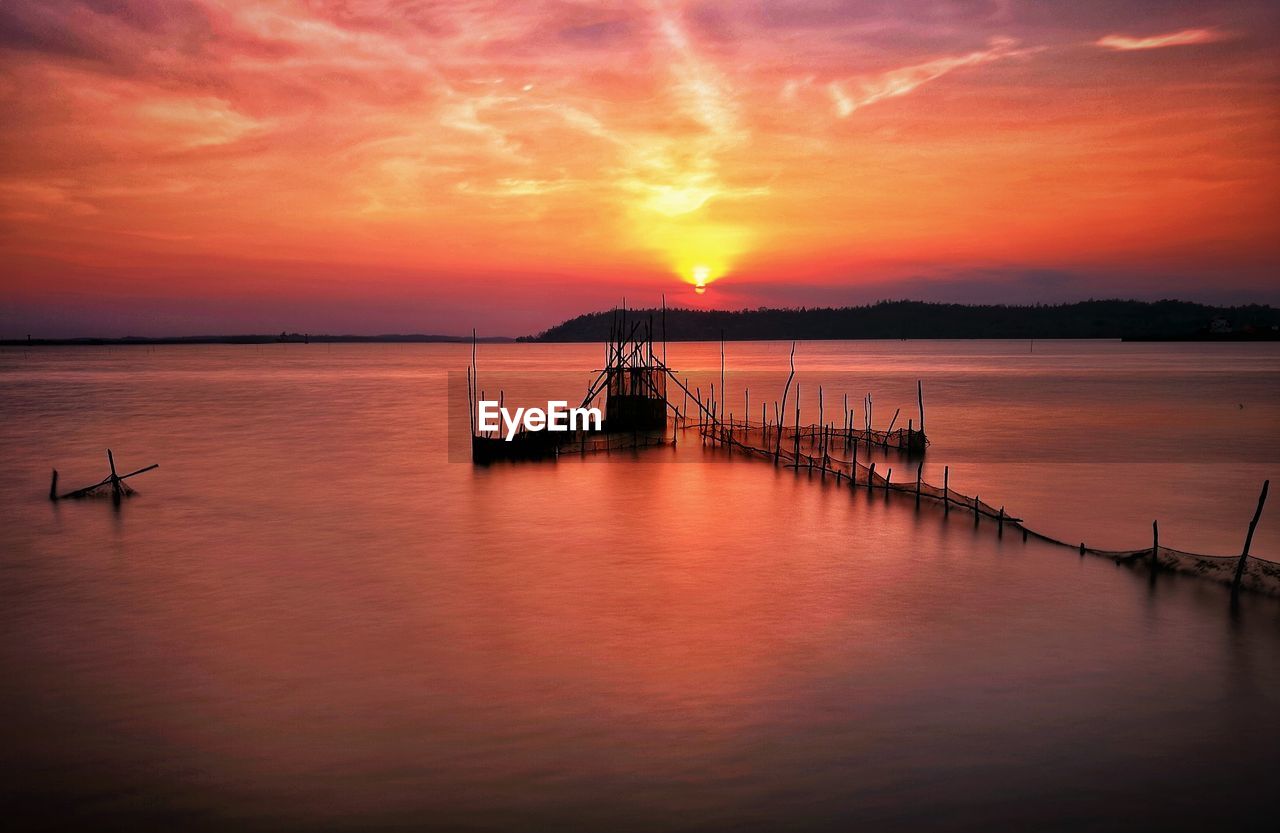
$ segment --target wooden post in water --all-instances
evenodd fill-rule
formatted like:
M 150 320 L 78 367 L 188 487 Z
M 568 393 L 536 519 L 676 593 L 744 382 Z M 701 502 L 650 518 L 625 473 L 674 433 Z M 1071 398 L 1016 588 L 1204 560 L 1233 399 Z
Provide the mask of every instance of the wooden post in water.
M 892 474 L 892 469 L 891 467 L 887 469 L 885 480 L 886 480 L 884 488 L 886 499 L 890 491 L 890 487 Z
M 917 476 L 915 492 L 915 498 L 916 508 L 918 509 L 920 505 L 922 476 L 923 463 L 919 463 L 917 471 Z
M 848 436 L 851 425 L 851 413 L 848 408 L 848 395 L 846 391 L 842 397 L 842 412 L 845 416 L 843 436 L 844 434 L 844 446 L 847 451 L 849 443 Z
M 1004 521 L 1005 511 L 1002 505 L 999 511 L 998 522 L 998 537 L 1002 537 Z
M 115 469 L 113 456 L 111 450 L 107 449 L 108 456 L 111 473 L 110 479 L 113 491 L 113 501 L 118 503 L 122 496 L 122 492 L 119 478 Z
M 920 430 L 923 434 L 925 430 L 925 419 L 923 406 L 922 385 L 921 380 L 917 381 L 920 424 Z
M 824 404 L 823 387 L 819 385 L 818 393 L 819 397 L 819 410 L 818 414 L 819 418 L 816 428 L 818 432 L 814 439 L 818 456 L 820 469 L 823 481 L 825 481 L 825 435 L 824 412 Z
M 978 526 L 980 517 L 979 502 L 978 496 L 975 493 L 974 501 L 975 523 L 975 528 Z
M 800 385 L 798 382 L 796 386 L 797 392 L 797 398 L 795 407 L 794 422 L 794 449 L 793 454 L 795 464 L 798 470 L 800 463 L 800 431 L 799 420 L 800 408 L 799 404 L 800 396 Z
M 696 388 L 695 396 L 699 404 L 698 424 L 697 425 L 700 437 L 702 438 L 702 443 L 705 447 L 705 435 L 703 430 L 705 409 L 702 405 L 700 386 Z
M 49 497 L 50 501 L 56 501 L 58 498 L 57 491 L 58 473 L 56 469 L 52 469 L 51 483 Z
M 784 390 L 781 406 L 778 412 L 778 431 L 774 454 L 775 466 L 779 461 L 783 422 L 785 418 L 786 404 L 788 392 L 795 373 L 794 364 L 795 342 L 793 341 L 790 353 L 790 372 Z
M 1153 544 L 1151 554 L 1151 568 L 1153 572 L 1159 569 L 1158 555 L 1159 547 L 1158 522 L 1154 519 L 1152 523 L 1153 535 Z
M 870 499 L 874 490 L 874 480 L 876 464 L 873 461 L 870 465 L 868 477 L 868 499 Z
M 949 506 L 950 502 L 949 491 L 949 466 L 944 466 L 944 516 L 949 515 Z
M 721 388 L 721 395 L 725 400 L 725 404 L 719 410 L 713 411 L 718 417 L 723 415 L 727 406 L 727 396 L 725 384 L 725 366 L 724 331 L 722 328 L 720 338 L 721 368 L 720 376 Z
M 1268 494 L 1269 486 L 1269 480 L 1265 480 L 1263 485 L 1256 510 L 1249 525 L 1244 547 L 1232 583 L 1232 596 L 1233 602 L 1237 599 L 1253 536 Z

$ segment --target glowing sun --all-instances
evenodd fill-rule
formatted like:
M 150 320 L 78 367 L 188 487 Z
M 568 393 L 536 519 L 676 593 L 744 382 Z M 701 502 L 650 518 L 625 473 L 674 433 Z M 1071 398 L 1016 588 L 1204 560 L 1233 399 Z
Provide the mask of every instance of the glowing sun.
M 710 269 L 704 265 L 698 265 L 693 268 L 692 275 L 694 282 L 694 289 L 696 294 L 705 294 L 707 287 L 707 283 L 710 276 Z

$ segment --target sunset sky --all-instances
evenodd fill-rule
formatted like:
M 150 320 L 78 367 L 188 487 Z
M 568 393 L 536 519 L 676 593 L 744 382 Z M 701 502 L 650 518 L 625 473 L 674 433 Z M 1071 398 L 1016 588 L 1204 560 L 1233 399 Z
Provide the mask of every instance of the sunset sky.
M 1241 2 L 1047 2 L 1043 0 L 618 3 L 347 0 L 3 0 L 0 16 L 0 337 L 301 331 L 523 334 L 616 302 L 712 307 L 862 303 L 882 298 L 1025 302 L 1123 296 L 1280 302 L 1280 7 L 1272 0 Z M 706 278 L 706 294 L 694 294 L 695 273 Z

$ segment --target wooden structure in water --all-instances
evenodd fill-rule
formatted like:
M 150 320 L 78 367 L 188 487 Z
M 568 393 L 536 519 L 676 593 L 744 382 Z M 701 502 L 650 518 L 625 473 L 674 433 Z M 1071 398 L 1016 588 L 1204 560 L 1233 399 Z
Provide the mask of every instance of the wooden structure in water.
M 655 348 L 655 323 L 652 316 L 633 318 L 624 309 L 615 312 L 603 367 L 590 385 L 579 408 L 601 408 L 602 418 L 600 431 L 576 430 L 559 432 L 518 430 L 509 440 L 498 432 L 479 430 L 476 405 L 485 395 L 479 390 L 474 341 L 471 366 L 468 371 L 468 405 L 470 417 L 472 462 L 483 465 L 506 460 L 544 460 L 567 454 L 581 455 L 675 444 L 676 437 L 673 429 L 681 414 L 668 400 L 668 379 L 672 374 Z M 674 412 L 676 422 L 668 422 L 668 409 Z M 499 402 L 506 397 L 500 391 Z
M 667 425 L 667 368 L 654 351 L 653 318 L 629 322 L 624 309 L 621 316 L 614 314 L 605 365 L 584 399 L 584 407 L 597 399 L 601 391 L 605 392 L 604 431 L 613 433 L 666 431 Z
M 605 350 L 605 363 L 583 397 L 581 408 L 603 405 L 603 430 L 560 432 L 519 430 L 509 439 L 498 432 L 479 430 L 476 407 L 485 394 L 479 389 L 474 337 L 471 366 L 468 370 L 468 400 L 472 462 L 484 465 L 503 460 L 544 460 L 567 454 L 585 454 L 675 444 L 680 431 L 694 426 L 704 438 L 719 443 L 721 436 L 735 436 L 738 444 L 754 430 L 774 445 L 774 460 L 780 459 L 784 443 L 798 454 L 800 448 L 821 441 L 824 455 L 838 447 L 850 451 L 856 461 L 858 447 L 903 451 L 915 457 L 927 448 L 922 390 L 918 382 L 919 427 L 909 418 L 905 427 L 898 424 L 899 408 L 885 430 L 873 428 L 871 395 L 865 398 L 863 425 L 856 425 L 854 413 L 845 401 L 843 426 L 822 423 L 821 403 L 818 424 L 800 425 L 798 403 L 795 424 L 787 427 L 787 407 L 795 372 L 793 344 L 790 372 L 781 402 L 774 402 L 774 421 L 770 422 L 768 407 L 762 402 L 760 423 L 736 419 L 725 404 L 724 358 L 722 348 L 720 388 L 713 383 L 706 397 L 665 363 L 665 337 L 657 342 L 663 322 L 651 316 L 631 317 L 624 308 L 615 312 Z M 678 405 L 668 393 L 673 389 L 682 396 Z
M 837 421 L 826 419 L 825 403 L 819 387 L 817 423 L 802 423 L 792 344 L 791 369 L 779 401 L 760 403 L 759 421 L 731 413 L 726 405 L 723 351 L 719 386 L 713 383 L 706 394 L 678 376 L 653 349 L 653 322 L 628 321 L 625 311 L 615 318 L 604 366 L 583 401 L 585 407 L 603 396 L 608 414 L 605 431 L 554 435 L 542 431 L 517 436 L 509 443 L 497 437 L 472 434 L 473 461 L 482 462 L 505 459 L 545 459 L 567 454 L 582 454 L 674 444 L 682 431 L 693 429 L 709 445 L 815 475 L 856 492 L 911 500 L 917 509 L 932 503 L 948 518 L 953 511 L 972 515 L 975 528 L 985 521 L 1002 538 L 1006 530 L 1085 553 L 1107 557 L 1119 564 L 1149 567 L 1153 576 L 1160 570 L 1206 577 L 1231 587 L 1233 600 L 1242 588 L 1280 596 L 1280 563 L 1249 556 L 1250 546 L 1270 485 L 1265 483 L 1240 556 L 1210 556 L 1160 546 L 1155 523 L 1152 548 L 1125 551 L 1103 550 L 1067 542 L 1033 530 L 1000 506 L 957 491 L 950 486 L 950 466 L 943 466 L 941 485 L 924 481 L 921 457 L 928 446 L 922 387 L 917 381 L 918 415 L 899 426 L 900 408 L 884 430 L 873 427 L 873 399 L 864 397 L 861 424 L 845 398 Z M 895 479 L 890 452 L 902 455 L 904 466 Z M 666 394 L 673 388 L 681 398 L 679 406 Z M 749 390 L 742 399 L 750 411 Z
M 52 502 L 62 499 L 79 499 L 110 496 L 117 505 L 122 498 L 131 496 L 137 493 L 124 480 L 158 468 L 160 464 L 153 464 L 120 476 L 116 470 L 112 450 L 106 449 L 109 466 L 109 474 L 102 480 L 95 484 L 71 491 L 60 495 L 57 490 L 59 477 L 56 469 L 52 469 L 49 497 Z

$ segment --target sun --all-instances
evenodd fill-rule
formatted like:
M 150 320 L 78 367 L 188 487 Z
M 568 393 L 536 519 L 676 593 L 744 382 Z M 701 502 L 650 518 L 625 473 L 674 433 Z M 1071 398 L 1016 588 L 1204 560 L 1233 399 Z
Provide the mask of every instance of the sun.
M 692 271 L 695 293 L 700 294 L 705 294 L 707 287 L 707 283 L 710 277 L 710 270 L 708 266 L 699 264 L 694 267 Z

